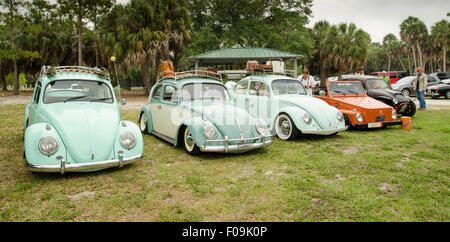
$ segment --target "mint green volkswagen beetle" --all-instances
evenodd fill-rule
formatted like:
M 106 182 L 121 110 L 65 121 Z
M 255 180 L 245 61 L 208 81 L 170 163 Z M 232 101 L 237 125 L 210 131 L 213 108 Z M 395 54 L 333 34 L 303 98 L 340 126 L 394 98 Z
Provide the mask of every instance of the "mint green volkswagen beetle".
M 250 115 L 244 110 L 234 106 L 226 88 L 216 76 L 207 72 L 192 72 L 172 73 L 173 75 L 164 78 L 152 88 L 149 98 L 149 102 L 142 108 L 138 122 L 143 133 L 150 133 L 176 145 L 182 144 L 188 154 L 195 155 L 204 152 L 238 153 L 271 145 L 272 140 L 268 131 L 268 127 L 264 121 Z
M 26 106 L 25 114 L 24 155 L 32 172 L 58 172 L 62 174 L 66 172 L 90 171 L 114 167 L 121 167 L 132 162 L 141 157 L 143 149 L 143 140 L 138 126 L 134 123 L 120 120 L 119 102 L 116 98 L 107 71 L 96 68 L 76 67 L 52 67 L 44 66 L 38 79 L 36 85 L 31 103 Z
M 250 113 L 262 119 L 268 124 L 271 131 L 283 140 L 289 140 L 294 139 L 300 134 L 332 135 L 347 129 L 343 114 L 337 109 L 329 105 L 320 99 L 309 96 L 301 83 L 296 79 L 284 76 L 274 75 L 254 75 L 243 79 L 234 86 L 228 85 L 230 89 L 234 89 L 234 98 L 237 106 L 244 108 Z

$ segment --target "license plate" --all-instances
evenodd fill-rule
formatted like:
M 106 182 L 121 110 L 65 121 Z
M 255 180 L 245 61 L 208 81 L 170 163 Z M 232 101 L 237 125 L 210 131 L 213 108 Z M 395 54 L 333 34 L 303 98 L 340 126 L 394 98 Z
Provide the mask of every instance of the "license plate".
M 385 121 L 385 116 L 378 116 L 376 119 L 376 121 L 383 122 L 381 121 Z
M 370 123 L 368 124 L 368 128 L 377 128 L 382 127 L 382 123 L 378 122 L 376 123 Z

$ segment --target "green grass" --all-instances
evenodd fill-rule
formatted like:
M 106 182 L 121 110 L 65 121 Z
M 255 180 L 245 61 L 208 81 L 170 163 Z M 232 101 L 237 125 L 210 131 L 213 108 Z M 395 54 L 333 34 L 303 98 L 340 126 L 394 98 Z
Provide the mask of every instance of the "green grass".
M 144 158 L 133 165 L 120 169 L 111 169 L 94 173 L 50 174 L 34 174 L 27 170 L 25 161 L 22 157 L 22 132 L 24 105 L 0 106 L 0 221 L 450 221 L 450 168 L 450 110 L 420 112 L 413 118 L 413 130 L 407 131 L 396 127 L 367 131 L 348 131 L 332 137 L 304 137 L 292 142 L 285 142 L 275 139 L 274 144 L 268 148 L 237 155 L 205 154 L 195 157 L 188 156 L 182 148 L 177 148 L 151 135 L 144 135 Z M 136 121 L 138 110 L 122 112 L 123 119 Z M 73 200 L 69 197 L 84 192 L 95 192 L 94 196 Z

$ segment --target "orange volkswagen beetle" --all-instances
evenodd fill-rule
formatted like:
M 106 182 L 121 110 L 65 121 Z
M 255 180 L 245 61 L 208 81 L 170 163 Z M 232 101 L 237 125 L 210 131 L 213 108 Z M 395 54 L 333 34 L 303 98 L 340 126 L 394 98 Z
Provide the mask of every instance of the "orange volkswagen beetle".
M 397 113 L 392 107 L 385 104 L 366 95 L 366 93 L 360 81 L 327 81 L 326 90 L 322 90 L 317 97 L 327 102 L 328 104 L 337 108 L 344 114 L 347 125 L 353 128 L 379 128 L 394 125 L 401 125 L 401 121 L 397 117 Z

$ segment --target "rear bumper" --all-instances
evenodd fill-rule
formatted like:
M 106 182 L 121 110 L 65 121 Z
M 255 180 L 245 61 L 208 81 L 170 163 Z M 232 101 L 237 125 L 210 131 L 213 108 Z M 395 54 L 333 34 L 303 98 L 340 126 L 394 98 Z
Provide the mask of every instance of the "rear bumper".
M 199 148 L 203 152 L 209 152 L 226 153 L 236 151 L 246 151 L 265 147 L 271 145 L 273 141 L 272 142 L 271 136 L 264 136 L 255 138 L 239 139 L 230 139 L 226 136 L 224 140 L 207 140 L 204 145 Z M 219 143 L 224 145 L 207 145 L 211 143 Z M 232 142 L 237 142 L 240 144 L 234 145 L 228 145 Z M 257 143 L 245 143 L 248 142 L 252 142 L 255 141 L 261 141 Z
M 95 170 L 100 169 L 104 169 L 116 167 L 122 168 L 124 165 L 128 165 L 135 162 L 138 159 L 142 157 L 142 155 L 139 155 L 131 157 L 125 158 L 121 155 L 119 155 L 119 160 L 114 160 L 102 161 L 86 163 L 80 163 L 66 164 L 66 160 L 65 162 L 64 159 L 61 160 L 59 165 L 35 165 L 29 164 L 29 170 L 33 172 L 38 172 L 59 173 L 63 174 L 66 172 L 73 172 Z
M 396 121 L 390 122 L 383 122 L 383 126 L 379 128 L 381 128 L 391 126 L 397 125 L 401 125 L 402 123 L 402 121 L 400 120 Z M 368 128 L 368 124 L 355 124 L 354 127 L 357 128 L 366 129 Z
M 329 135 L 344 131 L 348 129 L 347 125 L 346 127 L 337 129 L 327 130 L 301 130 L 302 134 L 307 134 L 324 135 Z

